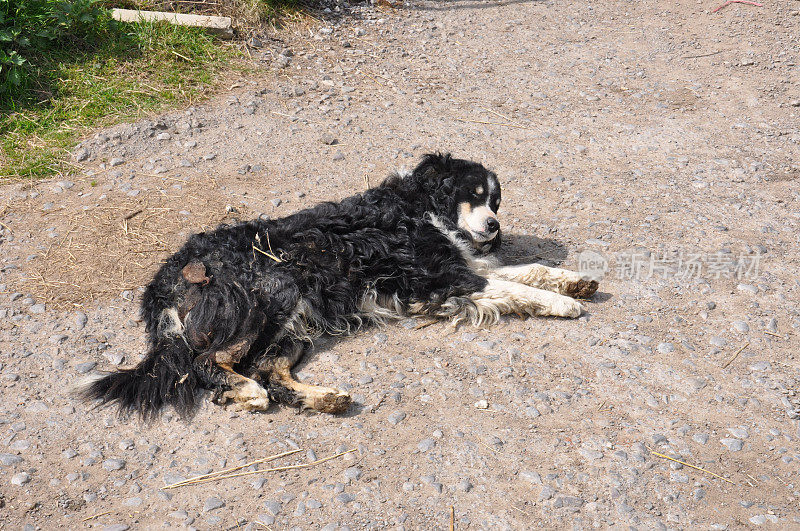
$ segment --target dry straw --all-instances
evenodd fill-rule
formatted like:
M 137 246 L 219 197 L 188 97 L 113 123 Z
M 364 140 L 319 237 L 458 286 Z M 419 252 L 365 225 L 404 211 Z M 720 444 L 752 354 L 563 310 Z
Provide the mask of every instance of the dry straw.
M 118 297 L 122 291 L 137 289 L 146 284 L 164 258 L 176 250 L 187 233 L 210 229 L 225 221 L 233 221 L 228 216 L 223 199 L 203 191 L 199 182 L 184 187 L 185 196 L 175 197 L 154 190 L 144 191 L 135 197 L 115 197 L 112 204 L 104 202 L 84 206 L 78 203 L 68 204 L 61 210 L 41 214 L 36 204 L 18 205 L 20 213 L 29 207 L 32 219 L 43 215 L 51 225 L 64 228 L 47 249 L 25 265 L 24 276 L 26 287 L 38 299 L 60 308 L 79 306 L 104 297 Z M 192 213 L 188 217 L 173 206 L 177 205 Z M 242 216 L 248 216 L 243 207 L 237 206 Z
M 257 464 L 270 461 L 296 453 L 301 451 L 301 449 L 295 449 L 293 450 L 258 459 L 245 464 L 215 472 L 201 475 L 168 485 L 162 488 L 166 489 L 175 488 L 196 482 L 205 479 L 230 473 Z
M 704 472 L 720 479 L 731 484 L 735 485 L 734 482 L 724 477 L 713 472 L 707 470 L 703 468 L 693 465 L 683 461 L 675 459 L 669 456 L 650 450 L 651 454 L 655 455 L 694 469 Z
M 734 361 L 738 358 L 739 354 L 751 344 L 748 341 L 747 343 L 738 349 L 731 358 L 722 365 L 722 368 L 725 369 Z
M 301 451 L 301 449 L 295 450 L 260 459 L 244 465 L 193 478 L 162 487 L 164 490 L 216 481 L 255 474 L 293 470 L 311 467 L 340 457 L 352 452 L 356 451 L 356 448 L 308 463 L 278 467 L 262 470 L 257 470 L 235 473 L 228 473 L 251 465 L 272 460 L 294 453 Z

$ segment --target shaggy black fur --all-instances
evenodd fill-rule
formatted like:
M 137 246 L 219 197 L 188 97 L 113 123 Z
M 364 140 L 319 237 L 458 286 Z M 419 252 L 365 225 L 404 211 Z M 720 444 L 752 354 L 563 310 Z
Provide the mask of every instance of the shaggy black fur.
M 191 236 L 183 248 L 166 261 L 144 293 L 141 310 L 152 347 L 146 357 L 136 368 L 110 374 L 90 384 L 84 391 L 84 397 L 115 403 L 125 412 L 136 412 L 145 418 L 154 417 L 164 406 L 172 406 L 184 417 L 196 409 L 196 389 L 225 390 L 226 375 L 214 362 L 214 354 L 249 336 L 255 338 L 245 355 L 235 360 L 235 370 L 266 385 L 271 399 L 286 403 L 296 402 L 295 393 L 274 383 L 261 371 L 269 360 L 294 349 L 293 361 L 299 358 L 307 340 L 286 334 L 286 325 L 296 316 L 301 300 L 307 305 L 304 322 L 310 332 L 332 333 L 353 330 L 371 317 L 359 308 L 366 292 L 373 290 L 386 298 L 397 297 L 404 308 L 418 302 L 433 310 L 452 297 L 464 297 L 483 289 L 488 281 L 471 270 L 458 247 L 431 223 L 430 213 L 439 218 L 467 244 L 481 251 L 492 251 L 500 242 L 499 232 L 490 242 L 475 243 L 469 231 L 457 227 L 459 205 L 490 202 L 495 213 L 500 200 L 496 176 L 479 164 L 438 154 L 426 156 L 410 175 L 389 177 L 379 186 L 336 203 L 325 203 L 278 220 L 258 220 L 227 226 Z M 200 264 L 198 279 L 186 273 L 187 264 Z M 487 190 L 481 198 L 475 191 L 477 186 Z M 178 315 L 180 323 L 165 316 Z

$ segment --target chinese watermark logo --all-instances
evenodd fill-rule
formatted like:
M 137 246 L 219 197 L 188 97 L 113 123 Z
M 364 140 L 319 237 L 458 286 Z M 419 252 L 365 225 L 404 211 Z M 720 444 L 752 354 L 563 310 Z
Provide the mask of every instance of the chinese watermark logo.
M 609 266 L 607 258 L 603 254 L 590 250 L 583 250 L 578 256 L 578 271 L 584 279 L 599 281 L 603 278 L 608 270 Z
M 687 280 L 703 278 L 720 279 L 753 279 L 759 276 L 761 255 L 754 253 L 741 253 L 737 255 L 720 252 L 713 253 L 691 252 L 684 250 L 668 252 L 626 251 L 607 254 L 589 250 L 584 250 L 578 256 L 578 272 L 585 278 L 593 280 L 601 280 L 608 271 L 613 270 L 619 280 L 643 281 L 653 278 L 669 278 Z

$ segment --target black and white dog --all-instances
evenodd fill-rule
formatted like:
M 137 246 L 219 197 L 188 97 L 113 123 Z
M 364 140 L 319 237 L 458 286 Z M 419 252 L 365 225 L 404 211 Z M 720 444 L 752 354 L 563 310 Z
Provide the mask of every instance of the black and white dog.
M 381 185 L 336 203 L 324 203 L 281 219 L 250 221 L 195 235 L 161 267 L 144 293 L 141 312 L 149 335 L 150 349 L 145 359 L 134 368 L 109 374 L 90 382 L 83 390 L 83 397 L 117 404 L 123 412 L 135 412 L 150 419 L 168 404 L 187 417 L 197 407 L 197 389 L 212 389 L 217 402 L 233 401 L 237 409 L 264 410 L 273 401 L 335 414 L 347 409 L 351 400 L 346 392 L 297 382 L 290 372 L 316 335 L 349 333 L 368 323 L 379 323 L 403 315 L 424 315 L 487 326 L 504 314 L 578 317 L 584 309 L 574 298 L 591 297 L 598 284 L 570 271 L 535 264 L 503 267 L 485 254 L 500 245 L 500 226 L 496 216 L 502 195 L 496 175 L 477 163 L 437 154 L 426 156 L 410 174 L 389 176 Z

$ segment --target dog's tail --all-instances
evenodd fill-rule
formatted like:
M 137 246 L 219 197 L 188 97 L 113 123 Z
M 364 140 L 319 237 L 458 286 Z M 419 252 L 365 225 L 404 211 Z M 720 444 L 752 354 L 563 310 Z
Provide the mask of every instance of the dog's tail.
M 180 416 L 186 418 L 191 416 L 197 406 L 196 391 L 198 384 L 197 376 L 192 367 L 193 352 L 182 336 L 170 335 L 159 338 L 146 357 L 136 367 L 108 374 L 87 382 L 77 390 L 77 395 L 86 400 L 101 399 L 103 404 L 112 404 L 120 407 L 120 414 L 136 413 L 144 420 L 151 420 L 156 418 L 164 407 L 172 406 Z

